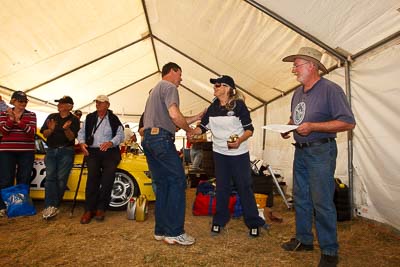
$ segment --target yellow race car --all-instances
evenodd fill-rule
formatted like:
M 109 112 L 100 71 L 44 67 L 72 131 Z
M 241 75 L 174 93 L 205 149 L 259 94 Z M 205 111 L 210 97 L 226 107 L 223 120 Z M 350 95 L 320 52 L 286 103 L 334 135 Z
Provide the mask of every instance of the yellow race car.
M 115 175 L 115 179 L 111 195 L 111 200 L 109 206 L 111 210 L 121 210 L 125 209 L 131 197 L 137 197 L 142 194 L 146 196 L 149 201 L 155 201 L 155 195 L 152 188 L 152 182 L 149 169 L 144 155 L 136 155 L 130 153 L 122 155 L 122 159 L 117 168 Z M 45 140 L 41 134 L 37 133 L 35 137 L 36 152 L 30 188 L 30 196 L 34 199 L 44 199 L 45 194 L 45 190 L 44 186 L 46 173 L 46 167 L 44 163 L 44 158 L 48 147 Z M 87 177 L 87 168 L 86 163 L 82 169 L 83 155 L 78 148 L 76 151 L 74 164 L 69 177 L 63 200 L 73 200 L 77 189 L 79 180 L 81 175 L 81 180 L 76 199 L 79 200 L 85 200 L 85 189 Z

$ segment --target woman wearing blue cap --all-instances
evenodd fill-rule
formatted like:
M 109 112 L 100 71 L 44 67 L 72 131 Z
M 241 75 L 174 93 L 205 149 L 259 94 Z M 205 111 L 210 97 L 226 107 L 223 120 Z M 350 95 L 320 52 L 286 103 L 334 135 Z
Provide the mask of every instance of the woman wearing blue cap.
M 214 96 L 216 97 L 203 117 L 200 124 L 195 130 L 195 134 L 202 134 L 209 130 L 213 133 L 213 154 L 215 166 L 216 186 L 216 193 L 217 197 L 216 208 L 216 213 L 213 218 L 213 224 L 211 230 L 212 235 L 218 235 L 228 222 L 230 218 L 230 213 L 228 208 L 229 198 L 232 191 L 231 181 L 233 181 L 238 192 L 243 209 L 244 219 L 246 225 L 250 230 L 249 234 L 253 237 L 259 236 L 259 231 L 260 227 L 266 229 L 269 227 L 259 215 L 252 188 L 249 150 L 247 139 L 252 136 L 254 130 L 248 109 L 244 101 L 242 94 L 236 90 L 234 80 L 229 76 L 224 75 L 215 79 L 209 79 L 214 86 Z
M 30 184 L 31 173 L 33 167 L 35 147 L 34 138 L 36 130 L 36 114 L 25 109 L 26 108 L 28 101 L 26 94 L 22 91 L 15 91 L 11 97 L 10 104 L 14 106 L 13 108 L 9 108 L 0 113 L 0 131 L 3 135 L 0 142 L 0 189 L 2 189 L 13 185 L 15 176 L 18 184 Z M 5 216 L 6 210 L 5 204 L 0 197 L 0 217 Z

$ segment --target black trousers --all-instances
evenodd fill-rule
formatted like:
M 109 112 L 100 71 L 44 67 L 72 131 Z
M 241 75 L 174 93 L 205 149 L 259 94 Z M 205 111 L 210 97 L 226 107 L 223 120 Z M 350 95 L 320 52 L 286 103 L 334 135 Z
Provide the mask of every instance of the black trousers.
M 89 156 L 87 157 L 88 175 L 85 193 L 85 211 L 107 210 L 111 197 L 111 193 L 115 177 L 115 172 L 121 158 L 119 147 L 109 149 L 106 151 L 101 151 L 97 148 L 89 148 Z

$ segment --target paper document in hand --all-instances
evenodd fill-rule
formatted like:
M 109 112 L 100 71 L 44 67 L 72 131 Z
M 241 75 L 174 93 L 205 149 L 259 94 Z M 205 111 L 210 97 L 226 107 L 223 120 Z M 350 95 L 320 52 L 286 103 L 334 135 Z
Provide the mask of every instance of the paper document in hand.
M 281 133 L 284 133 L 295 130 L 297 127 L 298 129 L 298 125 L 293 125 L 275 124 L 269 124 L 271 125 L 262 126 L 262 128 L 268 130 Z

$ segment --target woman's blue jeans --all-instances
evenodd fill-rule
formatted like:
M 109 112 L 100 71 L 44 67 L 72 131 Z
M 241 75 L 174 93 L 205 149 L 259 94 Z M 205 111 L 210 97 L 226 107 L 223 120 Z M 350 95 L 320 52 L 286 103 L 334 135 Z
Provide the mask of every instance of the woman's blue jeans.
M 174 135 L 159 127 L 159 132 L 151 134 L 151 129 L 146 129 L 144 133 L 144 138 L 142 144 L 152 176 L 152 181 L 156 186 L 155 223 L 155 235 L 178 236 L 184 233 L 185 207 L 185 201 L 186 177 L 184 173 L 183 164 L 177 153 L 174 143 Z
M 249 229 L 259 227 L 264 225 L 265 221 L 260 217 L 252 188 L 252 181 L 250 165 L 250 157 L 248 152 L 241 155 L 231 156 L 224 155 L 213 151 L 213 155 L 215 164 L 216 188 L 216 194 L 217 198 L 216 203 L 216 213 L 213 218 L 213 224 L 224 227 L 228 222 L 231 217 L 228 207 L 229 205 L 229 199 L 232 192 L 232 182 L 235 184 L 243 210 L 244 220 L 246 225 Z
M 32 172 L 34 160 L 34 151 L 25 151 L 21 152 L 7 151 L 2 151 L 0 154 L 0 189 L 15 185 L 14 184 L 14 179 L 16 179 L 16 184 L 25 184 L 29 185 L 31 181 L 32 176 Z M 7 207 L 0 196 L 0 209 L 4 209 Z
M 335 140 L 327 143 L 316 146 L 301 148 L 296 147 L 294 161 L 294 183 L 293 187 L 295 212 L 296 216 L 296 239 L 305 244 L 313 244 L 313 238 L 312 227 L 314 218 L 319 243 L 322 253 L 328 255 L 337 255 L 338 251 L 337 232 L 337 218 L 335 205 L 333 201 L 334 193 L 334 175 L 336 166 L 337 148 Z

